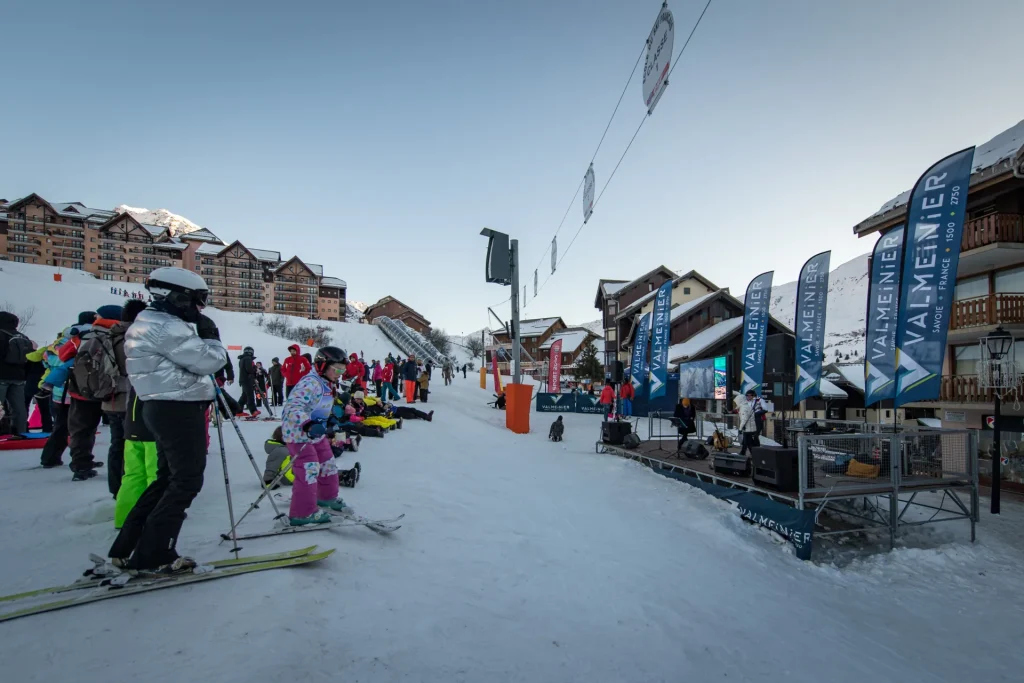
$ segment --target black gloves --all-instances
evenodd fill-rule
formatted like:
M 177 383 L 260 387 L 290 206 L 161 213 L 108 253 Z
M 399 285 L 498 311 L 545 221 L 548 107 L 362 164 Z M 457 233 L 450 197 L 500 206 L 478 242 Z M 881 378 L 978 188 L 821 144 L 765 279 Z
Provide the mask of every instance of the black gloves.
M 200 313 L 197 328 L 198 336 L 203 339 L 211 339 L 220 340 L 219 330 L 213 321 L 208 317 Z

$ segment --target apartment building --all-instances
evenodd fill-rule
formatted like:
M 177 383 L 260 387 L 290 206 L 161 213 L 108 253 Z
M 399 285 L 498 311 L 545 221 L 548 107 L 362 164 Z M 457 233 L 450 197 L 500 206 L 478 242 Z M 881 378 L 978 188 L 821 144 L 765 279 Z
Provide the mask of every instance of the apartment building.
M 378 317 L 384 316 L 402 322 L 412 329 L 422 334 L 426 333 L 430 328 L 430 321 L 413 309 L 395 298 L 390 296 L 386 296 L 367 308 L 364 313 L 364 319 L 371 324 Z
M 677 279 L 677 274 L 662 265 L 631 281 L 600 279 L 594 306 L 601 312 L 604 331 L 604 353 L 602 359 L 606 372 L 610 370 L 611 365 L 616 359 L 628 362 L 628 353 L 620 351 L 621 338 L 619 334 L 620 323 L 617 319 L 622 311 L 644 297 L 653 297 L 655 292 L 665 281 Z
M 167 227 L 143 224 L 130 214 L 87 207 L 80 202 L 51 202 L 34 193 L 15 201 L 0 200 L 0 260 L 84 270 L 107 281 L 143 283 L 153 269 L 166 266 L 182 267 L 200 273 L 211 287 L 211 304 L 223 310 L 278 313 L 314 319 L 345 321 L 347 284 L 341 279 L 324 276 L 322 265 L 304 263 L 296 257 L 284 261 L 280 252 L 247 247 L 238 241 L 226 245 L 215 233 L 205 228 L 172 235 Z

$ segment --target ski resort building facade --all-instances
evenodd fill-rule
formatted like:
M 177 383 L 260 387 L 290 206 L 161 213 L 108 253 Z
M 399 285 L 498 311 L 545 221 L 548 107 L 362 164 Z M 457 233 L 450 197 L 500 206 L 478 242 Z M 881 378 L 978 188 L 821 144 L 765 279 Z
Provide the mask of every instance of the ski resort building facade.
M 553 336 L 568 329 L 561 317 L 520 320 L 520 338 L 523 354 L 521 361 L 521 370 L 525 373 L 539 377 L 543 370 L 544 362 L 550 353 L 542 350 Z M 510 366 L 512 339 L 504 330 L 492 332 L 491 342 L 485 346 L 487 364 L 491 362 L 491 353 L 499 352 L 499 371 L 506 374 L 510 372 Z M 546 348 L 551 349 L 549 344 Z
M 1000 326 L 1014 336 L 1016 359 L 1019 366 L 1024 366 L 1024 125 L 1024 120 L 976 149 L 967 199 L 967 214 L 964 227 L 939 400 L 911 404 L 907 407 L 933 408 L 943 427 L 981 429 L 982 452 L 987 452 L 991 439 L 987 417 L 994 413 L 994 391 L 980 389 L 976 370 L 980 355 L 979 341 Z M 906 221 L 908 192 L 885 203 L 875 214 L 853 227 L 855 235 L 872 240 Z M 1002 405 L 1003 414 L 1024 415 L 1011 399 Z M 1003 431 L 1002 439 L 1020 443 L 1024 434 Z
M 167 227 L 144 224 L 130 214 L 91 208 L 79 202 L 54 203 L 33 194 L 0 206 L 0 259 L 82 270 L 110 282 L 143 283 L 154 268 L 173 266 L 189 269 L 202 275 L 211 288 L 211 306 L 230 311 L 277 313 L 315 319 L 345 321 L 347 284 L 343 280 L 324 276 L 322 265 L 304 263 L 296 257 L 284 261 L 280 252 L 250 248 L 237 241 L 228 245 L 206 228 L 173 235 Z
M 653 299 L 653 293 L 665 282 L 679 277 L 672 271 L 662 265 L 631 281 L 600 279 L 594 305 L 601 313 L 604 332 L 604 352 L 601 359 L 607 373 L 610 369 L 611 364 L 616 360 L 628 361 L 628 354 L 623 355 L 621 349 L 620 327 L 618 319 L 622 310 L 629 307 L 642 298 L 649 296 Z
M 386 296 L 365 309 L 364 314 L 364 321 L 371 324 L 377 317 L 385 317 L 402 322 L 412 329 L 422 334 L 427 333 L 432 323 L 414 309 L 391 296 Z

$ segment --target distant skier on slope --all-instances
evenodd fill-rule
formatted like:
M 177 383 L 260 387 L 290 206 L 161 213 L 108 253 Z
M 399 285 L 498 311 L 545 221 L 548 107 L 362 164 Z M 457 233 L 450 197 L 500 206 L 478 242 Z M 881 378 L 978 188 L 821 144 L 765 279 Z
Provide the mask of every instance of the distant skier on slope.
M 143 418 L 157 445 L 157 478 L 144 492 L 128 515 L 108 554 L 115 566 L 137 569 L 157 569 L 171 573 L 191 570 L 197 566 L 194 559 L 178 555 L 175 547 L 187 509 L 202 488 L 207 449 L 207 409 L 215 397 L 215 388 L 210 376 L 224 366 L 228 357 L 215 325 L 199 312 L 206 306 L 209 289 L 201 276 L 183 268 L 164 267 L 153 270 L 146 285 L 154 299 L 129 328 L 125 337 L 126 366 L 132 386 L 145 404 Z

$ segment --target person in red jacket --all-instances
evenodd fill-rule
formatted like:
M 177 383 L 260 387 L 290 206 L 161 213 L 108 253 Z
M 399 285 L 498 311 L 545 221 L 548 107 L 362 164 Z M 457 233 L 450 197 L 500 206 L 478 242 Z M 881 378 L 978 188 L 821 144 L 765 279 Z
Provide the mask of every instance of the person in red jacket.
M 382 381 L 380 399 L 385 402 L 392 397 L 396 400 L 399 396 L 394 387 L 394 364 L 388 361 L 381 370 Z
M 366 391 L 365 380 L 365 366 L 356 353 L 352 353 L 349 357 L 349 362 L 342 378 L 344 381 L 352 381 L 351 392 L 360 391 Z
M 294 344 L 288 347 L 289 357 L 283 362 L 281 372 L 285 386 L 285 398 L 289 395 L 291 391 L 305 375 L 309 373 L 312 368 L 310 362 L 300 354 L 300 347 Z
M 627 380 L 622 383 L 619 394 L 620 399 L 622 399 L 622 405 L 621 414 L 624 416 L 631 416 L 632 402 L 635 396 L 635 392 L 633 387 L 631 381 Z
M 605 419 L 607 420 L 614 413 L 615 393 L 614 387 L 612 383 L 607 383 L 602 390 L 599 400 L 600 404 L 605 406 Z

